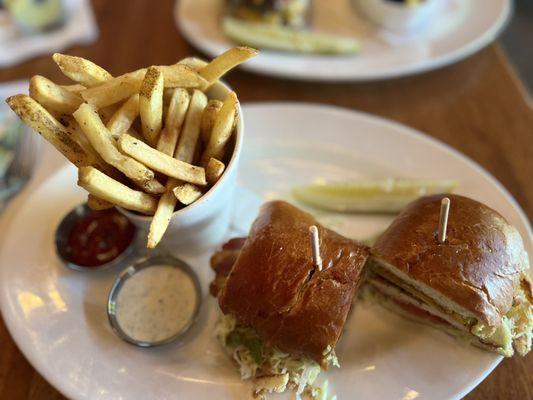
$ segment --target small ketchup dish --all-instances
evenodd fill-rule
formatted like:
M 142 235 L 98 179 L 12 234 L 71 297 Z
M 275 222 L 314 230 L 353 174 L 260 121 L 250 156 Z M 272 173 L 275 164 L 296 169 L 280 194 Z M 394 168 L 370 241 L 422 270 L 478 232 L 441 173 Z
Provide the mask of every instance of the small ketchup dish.
M 55 236 L 56 250 L 59 257 L 69 268 L 80 271 L 90 271 L 106 269 L 123 263 L 133 253 L 137 231 L 135 226 L 123 215 L 113 208 L 106 210 L 92 210 L 85 204 L 81 204 L 69 212 L 58 225 Z

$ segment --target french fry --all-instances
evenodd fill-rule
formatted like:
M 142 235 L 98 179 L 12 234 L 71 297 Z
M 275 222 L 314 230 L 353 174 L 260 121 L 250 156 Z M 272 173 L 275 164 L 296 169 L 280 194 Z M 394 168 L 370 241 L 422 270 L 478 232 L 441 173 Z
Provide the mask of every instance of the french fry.
M 182 132 L 180 136 L 179 143 L 175 153 L 175 158 L 190 163 L 194 162 L 195 150 L 198 146 L 199 142 L 201 118 L 207 104 L 207 97 L 200 90 L 195 90 L 193 93 Z M 175 182 L 178 184 L 174 189 L 174 193 L 179 201 L 183 204 L 187 205 L 191 203 L 201 196 L 202 192 L 196 186 L 183 182 Z
M 222 162 L 214 158 L 210 158 L 206 168 L 206 178 L 209 185 L 214 185 L 219 179 L 222 175 L 225 169 L 225 164 Z
M 86 87 L 80 84 L 74 84 L 70 85 L 59 85 L 64 89 L 65 89 L 70 92 L 79 94 L 81 91 L 86 89 Z
M 58 121 L 44 108 L 37 102 L 28 95 L 18 94 L 7 99 L 6 101 L 11 108 L 22 120 L 26 124 L 36 131 L 55 147 L 71 162 L 78 167 L 91 165 L 95 162 L 69 134 L 66 128 Z
M 176 88 L 173 93 L 170 99 L 169 105 L 169 109 L 168 114 L 165 120 L 165 126 L 166 128 L 170 127 L 174 129 L 180 130 L 185 119 L 186 114 L 190 103 L 191 97 L 187 91 L 187 90 L 180 88 Z
M 31 78 L 29 88 L 30 96 L 41 104 L 44 108 L 65 114 L 72 114 L 79 106 L 83 101 L 80 95 L 69 91 L 65 89 L 46 78 L 38 75 L 36 75 Z
M 98 86 L 87 89 L 81 92 L 82 97 L 89 103 L 94 105 L 98 108 L 104 107 L 122 101 L 139 92 L 141 85 L 146 73 L 147 69 L 143 68 L 108 80 L 104 83 Z M 204 78 L 191 68 L 182 64 L 175 64 L 170 66 L 159 66 L 164 78 L 164 88 L 170 88 L 179 87 L 191 89 L 196 88 L 205 88 L 208 84 Z
M 112 75 L 102 68 L 92 62 L 80 57 L 65 55 L 56 52 L 52 57 L 64 75 L 77 82 L 87 87 L 92 87 L 100 85 L 112 78 Z
M 177 186 L 173 189 L 173 193 L 176 198 L 180 202 L 185 205 L 190 205 L 201 197 L 203 193 L 197 186 L 188 183 L 184 183 Z
M 202 165 L 207 165 L 210 159 L 210 158 L 223 159 L 225 147 L 232 134 L 235 119 L 237 114 L 238 106 L 238 100 L 236 94 L 231 91 L 224 101 L 223 106 L 217 114 L 210 138 L 202 157 Z
M 177 87 L 193 89 L 206 87 L 207 81 L 196 71 L 187 65 L 178 63 L 170 66 L 160 66 L 158 67 L 161 71 L 164 77 L 164 88 L 175 88 Z
M 162 126 L 163 97 L 164 79 L 161 70 L 157 67 L 149 67 L 146 73 L 140 89 L 139 98 L 139 111 L 141 122 L 143 135 L 148 143 L 155 146 Z
M 219 100 L 211 99 L 208 103 L 202 114 L 200 129 L 201 139 L 204 144 L 208 144 L 212 129 L 218 112 L 221 108 L 223 103 Z
M 121 133 L 128 132 L 130 129 L 134 121 L 139 114 L 139 94 L 134 94 L 114 113 L 108 122 L 106 126 L 109 131 L 114 138 L 117 140 Z
M 186 116 L 179 143 L 174 154 L 175 158 L 181 161 L 191 163 L 194 157 L 194 149 L 198 140 L 201 115 L 207 101 L 204 94 L 196 90 L 190 100 Z M 172 190 L 183 183 L 178 180 L 173 178 L 169 178 L 166 184 L 166 191 L 161 197 L 159 201 L 158 206 L 151 223 L 148 235 L 147 247 L 151 249 L 155 248 L 162 238 L 169 224 L 176 205 L 177 199 Z
M 173 156 L 180 161 L 191 162 L 194 156 L 194 148 L 196 143 L 191 147 L 195 137 L 198 140 L 202 110 L 207 101 L 203 95 L 195 93 L 202 93 L 196 90 L 189 102 L 187 111 L 183 125 L 180 141 Z M 177 199 L 173 190 L 179 185 L 183 183 L 177 179 L 169 178 L 166 185 L 166 191 L 159 200 L 156 211 L 152 220 L 148 234 L 148 241 L 146 246 L 150 249 L 155 248 L 164 235 L 176 206 Z M 185 136 L 189 138 L 185 140 L 182 140 Z
M 147 69 L 143 69 L 125 74 L 118 77 L 107 80 L 106 82 L 98 86 L 87 89 L 81 92 L 81 95 L 85 101 L 93 105 L 98 109 L 114 104 L 126 99 L 139 92 L 146 70 Z
M 104 125 L 93 106 L 83 103 L 73 115 L 76 120 L 86 135 L 90 143 L 106 162 L 118 169 L 128 177 L 143 187 L 150 181 L 154 179 L 154 173 L 142 164 L 131 158 L 120 153 L 117 148 L 111 134 Z
M 153 194 L 162 194 L 166 191 L 165 186 L 161 184 L 156 178 L 150 180 L 145 183 L 135 183 L 143 189 L 148 193 Z
M 208 83 L 207 87 L 209 86 L 218 80 L 226 73 L 233 68 L 258 54 L 258 50 L 248 47 L 240 46 L 242 47 L 235 47 L 230 49 L 218 56 L 198 71 L 199 75 L 203 77 Z
M 89 194 L 87 200 L 87 204 L 89 208 L 96 211 L 109 209 L 115 206 L 114 205 L 114 204 L 109 202 L 105 200 L 103 200 L 91 194 Z
M 160 198 L 155 212 L 150 225 L 147 241 L 147 248 L 151 249 L 155 248 L 162 238 L 169 224 L 177 202 L 177 200 L 173 192 L 173 189 L 176 185 L 176 180 L 172 178 L 169 178 L 166 184 L 166 190 Z
M 204 67 L 208 64 L 206 61 L 199 58 L 193 57 L 188 57 L 179 61 L 178 64 L 183 64 L 188 66 L 194 70 L 197 71 Z
M 175 158 L 189 163 L 192 163 L 196 146 L 199 138 L 200 130 L 200 126 L 202 114 L 207 104 L 207 98 L 204 93 L 198 90 L 194 90 L 193 95 L 192 93 L 190 104 L 180 137 L 178 146 L 174 155 Z
M 91 165 L 96 167 L 108 175 L 116 179 L 120 176 L 119 171 L 118 171 L 110 165 L 106 163 L 100 155 L 94 148 L 77 122 L 72 116 L 68 116 L 66 117 L 62 117 L 61 122 L 65 127 L 67 131 L 70 135 L 88 155 L 92 160 Z
M 151 195 L 132 189 L 121 183 L 109 177 L 95 168 L 91 167 L 80 167 L 78 173 L 78 185 L 86 190 L 91 194 L 102 200 L 112 203 L 127 209 L 150 215 L 155 212 L 157 204 L 157 199 Z
M 122 134 L 119 139 L 118 146 L 121 151 L 137 160 L 141 163 L 151 168 L 168 176 L 188 182 L 204 186 L 207 184 L 205 176 L 205 172 L 204 168 L 192 165 L 169 156 L 130 136 L 126 134 Z
M 158 150 L 170 156 L 174 154 L 181 127 L 182 127 L 190 101 L 190 96 L 185 89 L 178 88 L 173 90 L 173 93 L 169 105 L 165 122 L 165 127 L 161 133 L 157 145 L 157 150 Z

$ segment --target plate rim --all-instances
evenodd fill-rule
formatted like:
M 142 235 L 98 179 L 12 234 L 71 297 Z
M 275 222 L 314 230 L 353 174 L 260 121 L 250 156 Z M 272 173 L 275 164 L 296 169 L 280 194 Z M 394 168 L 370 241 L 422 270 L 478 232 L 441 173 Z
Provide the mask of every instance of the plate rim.
M 344 75 L 332 74 L 328 75 L 314 74 L 313 69 L 309 69 L 305 75 L 298 71 L 282 70 L 276 70 L 270 71 L 259 63 L 245 63 L 238 66 L 246 71 L 262 75 L 308 82 L 366 82 L 378 81 L 417 75 L 449 66 L 469 57 L 493 43 L 508 25 L 514 13 L 514 4 L 512 0 L 500 0 L 502 4 L 502 11 L 492 23 L 489 28 L 472 40 L 452 51 L 434 58 L 426 59 L 422 62 L 400 68 L 394 68 L 382 73 L 362 73 L 351 75 Z M 176 27 L 183 37 L 198 50 L 212 57 L 218 55 L 210 50 L 210 45 L 203 40 L 196 37 L 189 27 L 189 22 L 183 18 L 182 10 L 190 0 L 176 0 L 173 13 Z M 229 40 L 224 44 L 230 44 Z
M 502 184 L 479 164 L 451 146 L 414 128 L 393 120 L 377 115 L 361 111 L 326 104 L 302 102 L 249 102 L 244 104 L 243 110 L 245 115 L 247 110 L 259 110 L 265 112 L 272 112 L 272 108 L 279 107 L 286 109 L 290 107 L 308 111 L 319 110 L 332 114 L 354 116 L 368 120 L 374 123 L 388 126 L 402 134 L 409 136 L 435 146 L 460 159 L 486 178 L 504 195 L 506 200 L 510 202 L 522 221 L 530 237 L 533 235 L 531 225 L 524 212 L 518 203 Z M 78 399 L 77 393 L 62 385 L 62 381 L 54 376 L 31 350 L 27 344 L 14 334 L 18 328 L 14 318 L 5 312 L 8 306 L 9 298 L 0 292 L 0 312 L 11 337 L 23 355 L 37 372 L 43 376 L 47 381 L 51 385 L 63 395 L 69 398 Z M 495 354 L 494 361 L 474 379 L 452 398 L 459 400 L 481 383 L 499 364 L 504 358 Z M 31 195 L 14 204 L 0 219 L 0 227 L 8 228 L 16 222 L 16 212 L 31 200 Z M 69 164 L 65 164 L 41 182 L 34 190 L 39 188 L 55 177 L 74 167 Z M 0 264 L 0 278 L 4 273 L 4 269 Z M 5 244 L 3 240 L 0 244 L 0 251 L 4 248 Z M 8 214 L 12 218 L 7 218 Z

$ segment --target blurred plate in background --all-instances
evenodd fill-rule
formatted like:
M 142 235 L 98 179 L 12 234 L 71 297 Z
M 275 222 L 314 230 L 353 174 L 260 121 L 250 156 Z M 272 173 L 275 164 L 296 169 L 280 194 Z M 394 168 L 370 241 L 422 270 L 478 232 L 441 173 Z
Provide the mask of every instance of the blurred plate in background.
M 492 42 L 502 30 L 511 15 L 512 5 L 510 0 L 442 0 L 442 9 L 433 22 L 418 35 L 398 36 L 378 29 L 356 13 L 350 0 L 336 0 L 320 1 L 314 1 L 311 26 L 314 30 L 358 38 L 361 43 L 361 52 L 353 56 L 308 55 L 267 51 L 262 51 L 259 57 L 250 60 L 241 67 L 257 73 L 294 79 L 326 81 L 351 81 L 384 79 L 424 72 L 456 62 L 472 54 Z M 220 20 L 223 10 L 223 0 L 178 0 L 174 11 L 176 24 L 186 38 L 196 47 L 210 56 L 214 57 L 234 44 L 225 37 L 220 26 Z

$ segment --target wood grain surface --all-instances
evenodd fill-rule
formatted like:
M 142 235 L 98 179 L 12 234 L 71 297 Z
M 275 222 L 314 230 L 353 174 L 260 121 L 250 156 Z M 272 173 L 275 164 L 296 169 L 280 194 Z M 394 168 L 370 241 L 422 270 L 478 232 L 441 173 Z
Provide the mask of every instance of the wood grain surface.
M 237 71 L 231 73 L 227 79 L 237 92 L 242 102 L 259 101 L 300 101 L 330 104 L 365 111 L 387 117 L 414 127 L 454 147 L 480 164 L 501 181 L 522 206 L 530 220 L 533 216 L 533 185 L 530 180 L 533 169 L 533 111 L 507 59 L 496 43 L 469 58 L 452 66 L 422 75 L 380 82 L 327 84 L 297 82 L 271 78 Z M 105 67 L 114 75 L 152 64 L 169 64 L 185 56 L 199 53 L 184 40 L 177 30 L 172 17 L 173 0 L 160 0 L 156 2 L 144 0 L 99 0 L 93 2 L 100 30 L 100 38 L 92 45 L 68 49 L 67 53 L 88 58 Z M 41 400 L 63 399 L 30 365 L 16 347 L 5 327 L 0 320 L 0 400 L 37 399 Z M 533 354 L 527 357 L 504 360 L 492 374 L 465 398 L 469 400 L 533 399 Z M 34 59 L 12 68 L 0 70 L 0 82 L 29 77 L 36 73 L 60 82 L 65 82 L 49 56 Z

